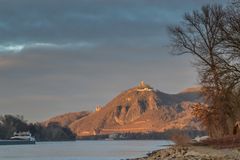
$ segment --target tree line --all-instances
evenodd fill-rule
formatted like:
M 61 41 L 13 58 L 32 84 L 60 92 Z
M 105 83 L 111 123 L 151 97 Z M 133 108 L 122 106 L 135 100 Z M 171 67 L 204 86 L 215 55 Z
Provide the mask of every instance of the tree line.
M 206 132 L 198 130 L 188 129 L 171 129 L 161 132 L 141 132 L 135 133 L 131 132 L 121 133 L 117 133 L 101 135 L 96 135 L 88 136 L 78 137 L 79 140 L 104 140 L 108 139 L 115 140 L 153 140 L 157 140 L 155 139 L 162 140 L 170 139 L 173 137 L 177 135 L 181 136 L 185 136 L 190 138 L 194 138 L 197 136 L 205 136 L 206 134 Z
M 0 139 L 8 139 L 12 137 L 14 132 L 19 132 L 28 131 L 35 137 L 37 141 L 56 141 L 71 140 L 75 140 L 76 136 L 75 135 L 69 128 L 60 126 L 58 123 L 51 123 L 46 126 L 41 125 L 43 124 L 37 123 L 27 123 L 26 119 L 25 121 L 23 117 L 23 116 L 4 115 L 0 116 Z
M 223 7 L 221 4 L 211 4 L 202 6 L 201 9 L 190 12 L 185 14 L 181 23 L 177 25 L 173 25 L 168 27 L 171 39 L 171 46 L 172 50 L 171 53 L 176 55 L 191 54 L 194 59 L 193 63 L 198 72 L 199 78 L 199 82 L 202 87 L 202 93 L 205 98 L 205 103 L 195 105 L 193 113 L 202 123 L 211 137 L 221 137 L 233 134 L 233 129 L 236 122 L 240 120 L 240 0 L 235 0 Z

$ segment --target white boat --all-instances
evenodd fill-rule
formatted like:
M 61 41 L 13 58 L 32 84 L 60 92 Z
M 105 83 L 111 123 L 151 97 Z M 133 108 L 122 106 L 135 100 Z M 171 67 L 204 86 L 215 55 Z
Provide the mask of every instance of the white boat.
M 13 137 L 12 137 L 8 140 L 0 140 L 0 145 L 11 145 L 26 144 L 35 144 L 36 141 L 34 137 L 32 137 L 30 132 L 14 132 Z

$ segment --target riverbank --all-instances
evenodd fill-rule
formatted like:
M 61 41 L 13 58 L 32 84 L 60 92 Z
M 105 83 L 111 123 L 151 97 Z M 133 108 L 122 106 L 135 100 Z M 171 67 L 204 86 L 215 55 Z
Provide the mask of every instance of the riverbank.
M 216 149 L 211 147 L 205 146 L 172 146 L 172 147 L 165 149 L 158 150 L 148 154 L 147 155 L 146 157 L 131 159 L 128 160 L 239 160 L 240 158 L 240 150 L 239 148 L 229 149 Z

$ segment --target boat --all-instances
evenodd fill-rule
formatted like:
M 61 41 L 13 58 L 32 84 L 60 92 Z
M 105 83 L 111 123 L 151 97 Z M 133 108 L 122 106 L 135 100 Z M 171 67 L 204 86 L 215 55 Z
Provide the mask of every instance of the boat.
M 0 145 L 14 145 L 29 144 L 35 144 L 36 142 L 35 138 L 33 137 L 32 136 L 30 132 L 14 132 L 13 137 L 9 138 L 11 139 L 5 140 L 0 140 Z

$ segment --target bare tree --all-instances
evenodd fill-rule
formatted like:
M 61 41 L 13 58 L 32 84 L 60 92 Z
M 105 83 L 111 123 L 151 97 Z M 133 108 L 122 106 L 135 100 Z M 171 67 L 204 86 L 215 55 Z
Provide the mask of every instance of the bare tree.
M 240 26 L 238 26 L 238 20 L 230 20 L 226 18 L 229 13 L 219 5 L 207 5 L 202 7 L 200 11 L 194 11 L 191 13 L 185 13 L 184 20 L 181 25 L 169 27 L 170 34 L 172 39 L 173 54 L 181 55 L 182 54 L 191 54 L 196 59 L 195 63 L 199 73 L 200 81 L 203 87 L 203 94 L 205 95 L 208 108 L 204 110 L 204 107 L 200 110 L 198 105 L 196 112 L 201 112 L 201 114 L 197 113 L 204 122 L 211 136 L 223 136 L 231 133 L 232 127 L 235 120 L 236 122 L 236 116 L 234 116 L 234 109 L 232 106 L 233 97 L 236 95 L 235 91 L 236 87 L 239 83 L 239 52 L 239 32 Z M 234 34 L 238 32 L 238 35 Z
M 177 26 L 169 27 L 169 30 L 172 36 L 173 43 L 173 53 L 179 55 L 189 53 L 195 56 L 198 60 L 198 62 L 210 69 L 214 80 L 215 87 L 219 90 L 220 84 L 217 72 L 217 65 L 216 55 L 218 55 L 219 46 L 223 40 L 220 37 L 221 32 L 219 26 L 222 25 L 224 17 L 224 12 L 221 6 L 215 5 L 212 6 L 208 5 L 202 7 L 201 12 L 197 11 L 193 11 L 192 13 L 185 13 L 184 20 L 181 26 Z

